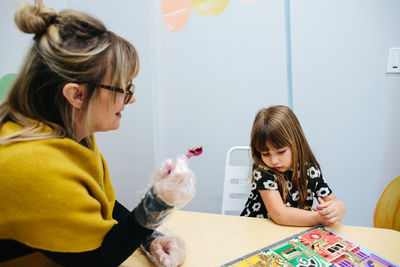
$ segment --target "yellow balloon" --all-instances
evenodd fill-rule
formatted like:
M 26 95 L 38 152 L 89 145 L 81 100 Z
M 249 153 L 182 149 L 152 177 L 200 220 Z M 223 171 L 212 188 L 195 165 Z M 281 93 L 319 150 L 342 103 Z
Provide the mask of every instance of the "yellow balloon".
M 230 2 L 230 0 L 191 0 L 191 4 L 193 9 L 195 10 L 198 15 L 205 17 L 211 17 L 216 16 L 223 12 L 226 9 Z
M 377 204 L 375 211 L 374 218 L 374 226 L 380 228 L 386 228 L 395 230 L 400 231 L 400 176 L 392 181 L 385 189 Z

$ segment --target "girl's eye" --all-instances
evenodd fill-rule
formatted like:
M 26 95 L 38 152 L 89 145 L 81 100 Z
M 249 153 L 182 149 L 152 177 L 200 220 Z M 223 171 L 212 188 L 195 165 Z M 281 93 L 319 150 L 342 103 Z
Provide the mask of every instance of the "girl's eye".
M 261 152 L 262 156 L 266 157 L 269 156 L 269 153 L 262 153 Z
M 282 150 L 277 153 L 282 154 L 286 152 L 286 150 Z

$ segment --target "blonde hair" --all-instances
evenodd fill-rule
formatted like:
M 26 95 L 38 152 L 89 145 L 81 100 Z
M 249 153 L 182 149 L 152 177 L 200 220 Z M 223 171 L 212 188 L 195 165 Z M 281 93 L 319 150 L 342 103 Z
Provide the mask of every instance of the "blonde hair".
M 311 208 L 305 206 L 307 195 L 307 169 L 313 166 L 320 168 L 319 164 L 315 158 L 302 130 L 301 126 L 296 116 L 291 109 L 285 106 L 279 105 L 262 109 L 257 113 L 252 127 L 250 144 L 253 161 L 261 168 L 265 169 L 274 175 L 279 185 L 279 191 L 284 201 L 286 201 L 287 195 L 287 185 L 283 174 L 276 170 L 270 168 L 262 161 L 261 152 L 269 151 L 271 147 L 275 149 L 279 149 L 287 146 L 291 148 L 292 154 L 292 159 L 293 175 L 289 178 L 293 185 L 299 192 L 299 208 Z
M 35 5 L 24 4 L 17 11 L 15 15 L 15 22 L 19 29 L 25 33 L 34 34 L 34 42 L 16 78 L 6 99 L 0 105 L 0 127 L 8 121 L 13 121 L 22 126 L 22 130 L 12 135 L 0 137 L 0 146 L 15 142 L 48 138 L 62 138 L 66 137 L 74 139 L 75 135 L 73 120 L 73 109 L 62 93 L 62 89 L 67 82 L 88 83 L 85 102 L 83 127 L 87 135 L 81 143 L 91 148 L 90 130 L 92 118 L 92 107 L 97 95 L 96 84 L 100 82 L 109 68 L 112 78 L 111 85 L 117 87 L 124 88 L 127 81 L 135 77 L 139 69 L 139 60 L 134 46 L 127 41 L 112 32 L 108 31 L 101 21 L 89 15 L 77 10 L 64 10 L 58 13 L 54 10 L 43 5 L 42 0 L 35 0 Z M 52 132 L 42 132 L 46 124 L 52 128 Z M 117 91 L 110 98 L 110 104 L 114 101 Z

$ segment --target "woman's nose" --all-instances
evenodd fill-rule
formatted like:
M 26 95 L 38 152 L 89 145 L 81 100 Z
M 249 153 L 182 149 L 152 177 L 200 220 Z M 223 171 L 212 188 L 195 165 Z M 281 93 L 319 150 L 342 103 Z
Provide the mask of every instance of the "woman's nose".
M 132 104 L 136 102 L 136 98 L 135 94 L 133 94 L 127 104 Z

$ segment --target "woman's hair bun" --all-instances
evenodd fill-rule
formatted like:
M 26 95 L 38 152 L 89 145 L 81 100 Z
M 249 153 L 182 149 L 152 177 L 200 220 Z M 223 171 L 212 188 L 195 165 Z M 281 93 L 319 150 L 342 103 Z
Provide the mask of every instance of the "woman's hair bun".
M 48 26 L 52 24 L 57 16 L 57 12 L 53 9 L 43 5 L 42 0 L 36 0 L 34 5 L 28 3 L 22 4 L 16 12 L 14 19 L 17 26 L 22 32 L 36 34 L 41 34 L 46 31 Z

